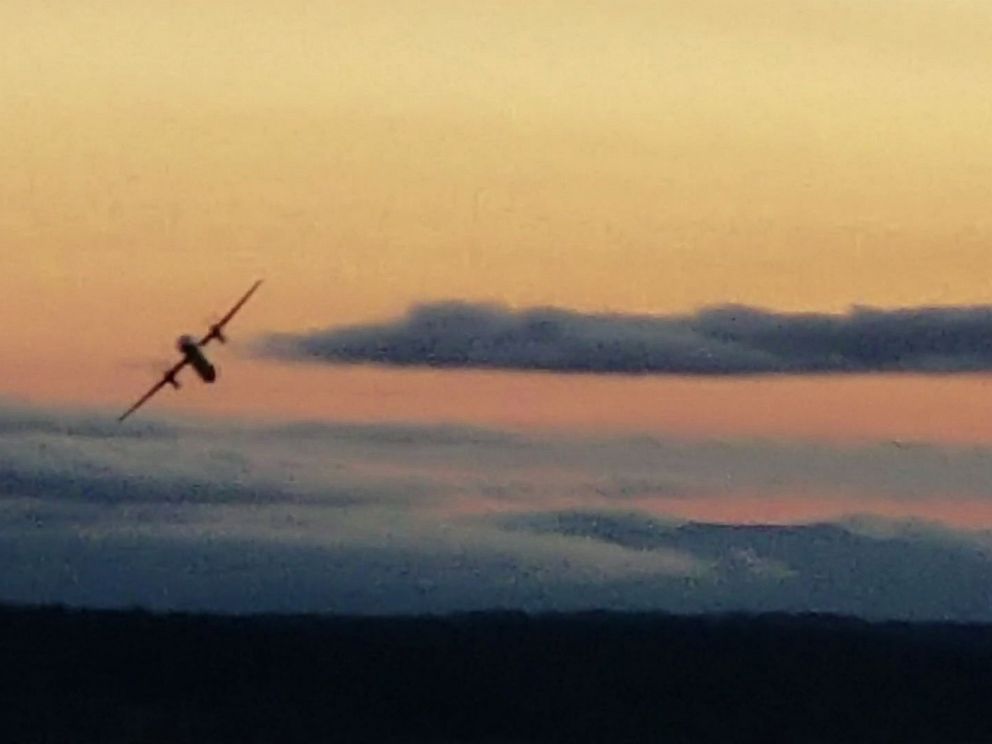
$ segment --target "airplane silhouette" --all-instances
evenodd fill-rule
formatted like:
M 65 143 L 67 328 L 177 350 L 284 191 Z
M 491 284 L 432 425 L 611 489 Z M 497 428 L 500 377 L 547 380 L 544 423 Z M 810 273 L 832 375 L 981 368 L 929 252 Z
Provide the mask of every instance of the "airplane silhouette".
M 198 340 L 189 335 L 181 335 L 177 341 L 177 347 L 184 357 L 172 367 L 163 373 L 163 377 L 134 404 L 117 419 L 122 421 L 134 412 L 162 388 L 167 384 L 176 389 L 181 387 L 176 375 L 186 366 L 191 366 L 204 383 L 213 383 L 217 378 L 216 368 L 206 358 L 201 349 L 214 339 L 226 344 L 227 339 L 223 331 L 226 325 L 262 284 L 262 280 L 257 280 L 223 318 L 211 325 L 207 334 Z

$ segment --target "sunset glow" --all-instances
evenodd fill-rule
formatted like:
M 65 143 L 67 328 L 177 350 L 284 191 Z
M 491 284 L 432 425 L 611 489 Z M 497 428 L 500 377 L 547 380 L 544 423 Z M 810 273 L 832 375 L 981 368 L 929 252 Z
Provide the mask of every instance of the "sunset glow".
M 209 349 L 220 370 L 219 384 L 163 391 L 146 414 L 207 418 L 468 424 L 496 429 L 655 434 L 689 439 L 982 444 L 992 443 L 992 401 L 987 374 L 687 378 L 306 365 L 252 359 L 246 349 L 260 334 L 342 326 L 396 317 L 413 304 L 446 299 L 612 313 L 689 313 L 708 306 L 738 303 L 779 311 L 841 312 L 856 304 L 883 308 L 985 304 L 992 300 L 992 223 L 989 219 L 992 6 L 978 0 L 701 2 L 409 2 L 221 2 L 195 7 L 163 1 L 6 2 L 0 10 L 0 136 L 0 318 L 3 322 L 0 398 L 118 413 L 174 360 L 176 335 L 200 332 L 258 276 L 267 284 L 230 328 L 235 346 Z M 697 505 L 698 516 L 753 521 L 774 518 L 777 509 L 759 500 Z M 958 524 L 985 510 L 981 505 L 950 505 L 927 515 Z

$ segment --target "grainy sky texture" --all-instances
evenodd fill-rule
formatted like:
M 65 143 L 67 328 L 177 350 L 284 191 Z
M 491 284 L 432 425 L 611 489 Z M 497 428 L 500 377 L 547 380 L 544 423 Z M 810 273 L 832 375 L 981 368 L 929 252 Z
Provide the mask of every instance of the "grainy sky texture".
M 0 137 L 0 248 L 6 393 L 37 400 L 113 404 L 171 356 L 174 336 L 197 329 L 259 274 L 270 280 L 234 336 L 382 321 L 417 303 L 447 300 L 558 307 L 582 312 L 691 313 L 705 306 L 739 303 L 780 312 L 841 312 L 855 304 L 884 308 L 987 303 L 992 265 L 986 193 L 992 170 L 989 89 L 992 10 L 983 2 L 879 1 L 531 2 L 219 2 L 204 8 L 153 0 L 7 3 L 0 10 Z M 271 401 L 267 413 L 286 411 L 277 394 L 257 393 L 269 370 L 250 375 L 252 394 L 229 391 L 195 403 L 225 410 Z M 874 393 L 852 387 L 857 409 Z M 322 411 L 330 414 L 350 403 L 334 399 Z
M 163 391 L 140 417 L 248 419 L 262 426 L 303 419 L 333 426 L 410 426 L 414 440 L 436 427 L 461 426 L 514 436 L 654 438 L 687 443 L 706 465 L 686 476 L 682 463 L 629 447 L 661 481 L 715 473 L 736 485 L 720 498 L 698 493 L 670 514 L 702 521 L 792 524 L 860 509 L 893 518 L 922 517 L 953 526 L 989 523 L 983 474 L 959 453 L 992 445 L 985 320 L 992 300 L 992 226 L 987 205 L 992 172 L 992 6 L 982 0 L 704 0 L 693 2 L 578 0 L 224 1 L 195 5 L 159 0 L 11 0 L 0 5 L 0 400 L 53 417 L 75 406 L 109 419 L 121 411 L 175 359 L 174 338 L 202 332 L 258 276 L 268 282 L 231 325 L 232 346 L 209 348 L 220 369 L 218 384 Z M 422 364 L 418 318 L 455 307 L 483 309 L 498 326 L 550 312 L 564 344 L 472 325 L 483 364 Z M 48 472 L 20 472 L 6 489 L 46 499 L 64 483 Z M 382 328 L 407 344 L 401 358 L 383 358 L 381 336 L 363 336 L 360 355 L 326 343 Z M 300 365 L 298 346 L 273 359 L 249 353 L 272 337 L 302 343 L 308 356 L 357 365 Z M 584 464 L 539 478 L 551 493 L 566 490 Z M 957 456 L 891 460 L 888 448 L 906 445 Z M 647 359 L 665 375 L 561 374 L 629 372 Z M 813 451 L 815 479 L 792 478 Z M 725 325 L 727 307 L 736 307 L 751 325 Z M 587 489 L 568 509 L 599 509 Z M 727 441 L 732 460 L 704 459 Z M 431 456 L 441 472 L 452 465 L 441 448 Z M 673 508 L 652 500 L 651 519 Z M 322 484 L 346 498 L 332 474 Z
M 452 297 L 623 311 L 668 311 L 733 301 L 785 309 L 843 309 L 853 303 L 887 306 L 985 302 L 991 266 L 985 192 L 991 164 L 988 50 L 992 42 L 992 11 L 985 2 L 802 0 L 670 2 L 297 2 L 218 2 L 204 8 L 152 1 L 14 2 L 3 4 L 3 225 L 16 309 L 31 301 L 54 302 L 48 322 L 55 326 L 66 293 L 86 311 L 78 322 L 111 315 L 121 301 L 187 300 L 217 286 L 216 274 L 269 274 L 293 301 L 273 302 L 265 314 L 275 326 L 384 315 L 425 299 Z M 127 327 L 167 329 L 169 321 L 140 308 L 128 314 Z

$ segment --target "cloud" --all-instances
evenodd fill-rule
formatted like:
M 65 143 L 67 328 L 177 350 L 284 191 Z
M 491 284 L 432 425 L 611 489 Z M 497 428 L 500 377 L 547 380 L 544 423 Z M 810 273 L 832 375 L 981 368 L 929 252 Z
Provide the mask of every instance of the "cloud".
M 888 442 L 843 444 L 765 440 L 697 440 L 655 436 L 609 436 L 508 432 L 466 426 L 303 422 L 246 426 L 211 424 L 161 425 L 150 419 L 147 430 L 119 426 L 112 417 L 88 412 L 89 429 L 63 422 L 61 412 L 34 410 L 31 427 L 7 423 L 24 421 L 23 411 L 0 408 L 0 491 L 25 497 L 59 493 L 62 499 L 119 503 L 186 501 L 209 503 L 308 503 L 324 499 L 345 504 L 386 504 L 409 509 L 526 506 L 545 510 L 566 499 L 613 508 L 661 499 L 668 503 L 712 498 L 735 499 L 741 496 L 854 497 L 867 508 L 876 500 L 897 501 L 905 505 L 952 499 L 992 503 L 992 449 L 978 446 L 894 445 Z M 116 437 L 102 435 L 104 425 L 121 433 Z
M 173 438 L 181 429 L 180 425 L 145 419 L 126 428 L 118 425 L 115 419 L 91 411 L 73 410 L 61 410 L 55 413 L 29 406 L 6 402 L 0 397 L 0 436 L 49 434 L 85 438 Z
M 991 619 L 986 587 L 992 584 L 992 538 L 989 533 L 867 518 L 803 525 L 723 525 L 687 521 L 677 506 L 716 497 L 728 504 L 763 493 L 785 493 L 801 502 L 808 491 L 828 500 L 839 493 L 869 514 L 877 499 L 898 499 L 909 512 L 919 504 L 943 504 L 956 493 L 975 501 L 992 500 L 992 452 L 979 448 L 833 446 L 752 441 L 698 442 L 654 438 L 511 434 L 468 427 L 324 423 L 242 426 L 222 424 L 150 425 L 154 435 L 117 428 L 119 436 L 104 436 L 104 418 L 97 412 L 78 414 L 0 408 L 0 600 L 228 611 L 440 612 L 501 607 L 526 609 L 821 610 L 884 617 Z
M 929 373 L 959 373 L 992 370 L 992 306 L 932 307 L 886 310 L 857 307 L 845 314 L 779 313 L 743 306 L 719 306 L 686 315 L 592 314 L 553 308 L 513 309 L 494 304 L 443 302 L 413 306 L 405 317 L 384 323 L 335 328 L 294 334 L 271 334 L 255 344 L 258 354 L 316 362 L 599 373 L 713 375 L 906 372 Z
M 664 550 L 692 554 L 712 569 L 692 582 L 691 591 L 666 598 L 670 602 L 693 611 L 760 610 L 811 611 L 858 615 L 867 618 L 944 619 L 988 622 L 992 615 L 988 605 L 988 586 L 992 585 L 992 534 L 963 536 L 948 530 L 911 523 L 873 521 L 875 530 L 858 529 L 856 525 L 821 523 L 798 525 L 731 525 L 670 522 L 633 513 L 564 511 L 517 516 L 503 520 L 506 528 L 543 533 L 577 535 L 647 551 Z M 630 597 L 644 593 L 643 581 L 627 581 L 624 589 Z

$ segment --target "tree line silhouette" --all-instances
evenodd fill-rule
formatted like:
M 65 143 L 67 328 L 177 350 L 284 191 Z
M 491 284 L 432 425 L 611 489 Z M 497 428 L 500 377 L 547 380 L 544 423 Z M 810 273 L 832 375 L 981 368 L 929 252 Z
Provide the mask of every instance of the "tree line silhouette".
M 0 606 L 0 739 L 12 742 L 490 742 L 965 742 L 992 741 L 992 718 L 985 713 L 992 688 L 992 625 L 870 623 L 851 618 L 809 615 L 528 614 L 496 612 L 431 617 L 231 616 Z

